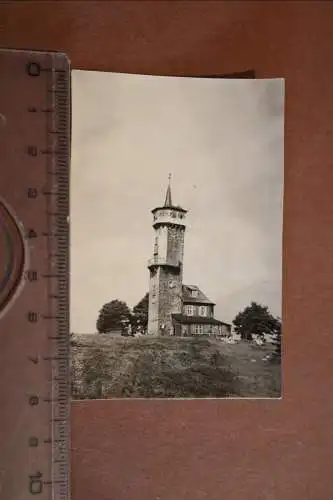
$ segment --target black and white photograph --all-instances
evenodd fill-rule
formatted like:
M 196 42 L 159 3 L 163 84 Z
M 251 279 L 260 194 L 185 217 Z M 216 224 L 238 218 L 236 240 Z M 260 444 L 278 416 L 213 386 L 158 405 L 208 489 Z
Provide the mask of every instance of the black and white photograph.
M 284 79 L 230 79 L 153 76 L 74 70 L 72 74 L 72 152 L 70 185 L 70 310 L 72 399 L 115 399 L 282 398 L 282 262 L 284 139 Z

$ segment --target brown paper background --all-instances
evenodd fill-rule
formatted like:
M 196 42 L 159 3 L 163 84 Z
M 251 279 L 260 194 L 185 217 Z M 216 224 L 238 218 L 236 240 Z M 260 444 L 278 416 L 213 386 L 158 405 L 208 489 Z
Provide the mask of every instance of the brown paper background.
M 45 2 L 3 2 L 0 7 L 0 45 L 13 48 L 62 50 L 68 54 L 74 68 L 123 72 L 185 76 L 221 74 L 254 68 L 258 78 L 286 77 L 284 268 L 284 397 L 282 401 L 119 401 L 74 402 L 72 410 L 72 466 L 73 500 L 330 500 L 333 496 L 332 466 L 333 462 L 333 399 L 331 394 L 333 383 L 332 315 L 333 295 L 333 164 L 332 160 L 333 86 L 333 4 L 329 2 L 243 2 L 177 1 Z

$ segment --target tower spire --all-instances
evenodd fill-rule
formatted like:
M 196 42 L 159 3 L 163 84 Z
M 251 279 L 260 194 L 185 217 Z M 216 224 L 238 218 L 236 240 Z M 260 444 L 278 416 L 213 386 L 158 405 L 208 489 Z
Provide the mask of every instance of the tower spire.
M 166 195 L 164 206 L 167 207 L 173 206 L 172 205 L 171 188 L 171 173 L 169 173 L 168 177 L 168 181 L 169 181 L 167 190 Z

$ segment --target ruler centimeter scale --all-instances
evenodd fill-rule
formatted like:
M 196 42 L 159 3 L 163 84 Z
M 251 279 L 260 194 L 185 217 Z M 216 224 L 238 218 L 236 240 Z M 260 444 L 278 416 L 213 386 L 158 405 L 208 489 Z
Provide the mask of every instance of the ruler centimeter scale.
M 69 462 L 70 436 L 70 365 L 69 300 L 69 172 L 71 116 L 70 71 L 68 59 L 61 53 L 0 50 L 0 111 L 2 119 L 0 130 L 0 191 L 2 210 L 0 214 L 3 248 L 0 252 L 0 341 L 4 347 L 0 356 L 0 394 L 5 410 L 0 409 L 1 444 L 0 448 L 0 500 L 27 500 L 33 498 L 40 500 L 70 500 L 70 466 Z M 21 236 L 22 247 L 9 228 L 11 224 Z M 18 275 L 12 279 L 7 278 L 15 271 Z

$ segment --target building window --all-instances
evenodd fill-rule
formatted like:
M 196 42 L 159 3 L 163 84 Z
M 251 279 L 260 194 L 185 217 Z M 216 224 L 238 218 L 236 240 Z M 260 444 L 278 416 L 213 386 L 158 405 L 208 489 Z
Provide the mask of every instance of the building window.
M 188 305 L 186 308 L 186 314 L 189 316 L 193 316 L 194 312 L 194 307 L 192 305 Z
M 173 211 L 172 210 L 171 215 L 174 219 L 175 218 L 177 217 L 176 213 Z
M 207 311 L 206 306 L 200 306 L 199 311 L 199 315 L 201 316 L 205 316 L 207 315 Z
M 198 291 L 196 290 L 192 290 L 191 295 L 191 296 L 195 298 L 198 297 Z
M 203 325 L 194 325 L 194 333 L 198 335 L 203 334 Z

